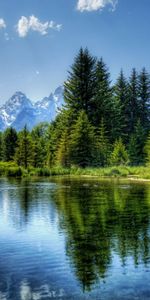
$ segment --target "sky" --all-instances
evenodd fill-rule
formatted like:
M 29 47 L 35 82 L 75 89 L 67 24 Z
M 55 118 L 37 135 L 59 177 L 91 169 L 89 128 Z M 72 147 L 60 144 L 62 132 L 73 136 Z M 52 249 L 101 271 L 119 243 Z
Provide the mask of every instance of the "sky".
M 31 100 L 35 101 L 47 96 L 52 92 L 67 79 L 67 74 L 80 47 L 88 47 L 89 51 L 95 56 L 103 58 L 110 70 L 112 81 L 115 81 L 122 67 L 128 77 L 133 66 L 139 70 L 145 66 L 150 72 L 150 39 L 149 35 L 150 19 L 150 0 L 12 0 L 0 0 L 0 106 L 17 91 L 23 91 Z

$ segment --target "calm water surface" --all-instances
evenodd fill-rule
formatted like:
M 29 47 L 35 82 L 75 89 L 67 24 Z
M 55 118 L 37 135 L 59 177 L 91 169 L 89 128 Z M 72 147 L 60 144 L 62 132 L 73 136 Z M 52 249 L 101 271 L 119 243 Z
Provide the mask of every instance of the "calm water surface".
M 11 300 L 72 299 L 125 300 L 150 299 L 150 183 L 130 183 L 89 180 L 70 179 L 60 178 L 58 179 L 42 179 L 27 181 L 0 179 L 0 300 Z

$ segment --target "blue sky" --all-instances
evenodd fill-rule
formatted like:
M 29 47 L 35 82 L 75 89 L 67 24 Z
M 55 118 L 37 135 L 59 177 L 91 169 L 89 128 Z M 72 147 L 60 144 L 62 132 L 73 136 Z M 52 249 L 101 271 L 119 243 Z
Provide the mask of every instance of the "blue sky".
M 150 0 L 45 0 L 0 0 L 0 104 L 4 103 L 14 92 L 20 90 L 26 93 L 27 96 L 34 101 L 48 95 L 67 78 L 67 73 L 75 55 L 81 46 L 88 47 L 91 53 L 99 57 L 103 56 L 104 60 L 107 64 L 112 75 L 114 81 L 122 67 L 127 75 L 128 75 L 132 67 L 136 66 L 138 70 L 144 66 L 150 71 L 150 40 L 149 36 L 150 8 Z

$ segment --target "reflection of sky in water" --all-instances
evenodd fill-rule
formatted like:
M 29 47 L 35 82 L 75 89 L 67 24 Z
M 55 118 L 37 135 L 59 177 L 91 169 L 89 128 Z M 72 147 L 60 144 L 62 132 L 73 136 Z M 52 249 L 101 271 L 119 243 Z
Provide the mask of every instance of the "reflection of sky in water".
M 1 180 L 0 184 L 0 300 L 21 300 L 62 299 L 107 299 L 116 300 L 129 299 L 150 299 L 150 286 L 149 282 L 150 268 L 150 253 L 149 248 L 150 244 L 149 223 L 149 187 L 144 185 L 136 192 L 136 188 L 130 184 L 121 184 L 117 186 L 100 184 L 96 182 L 71 183 L 66 181 L 53 183 L 47 182 L 22 182 Z M 92 271 L 96 274 L 94 281 L 89 290 L 85 288 L 81 281 L 84 277 L 84 268 L 86 269 L 85 276 Z M 130 236 L 128 242 L 128 234 L 138 226 L 135 240 Z M 104 275 L 99 277 L 99 269 L 104 262 Z M 102 236 L 107 232 L 106 244 L 103 240 L 99 243 L 98 239 Z M 99 258 L 98 254 L 101 250 L 101 262 L 99 266 L 98 262 Z M 113 208 L 112 218 L 108 218 L 111 209 Z M 126 227 L 130 218 L 132 226 Z M 115 221 L 116 211 L 120 218 Z M 84 257 L 88 252 L 87 265 Z M 84 194 L 86 201 L 82 203 Z M 137 249 L 133 243 L 137 243 Z M 93 266 L 89 265 L 91 260 Z M 104 228 L 100 227 L 105 224 Z

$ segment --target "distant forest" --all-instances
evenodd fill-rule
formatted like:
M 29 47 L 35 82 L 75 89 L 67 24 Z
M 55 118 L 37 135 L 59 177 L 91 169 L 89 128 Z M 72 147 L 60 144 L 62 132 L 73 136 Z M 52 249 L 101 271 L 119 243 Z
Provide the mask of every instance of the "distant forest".
M 122 69 L 114 85 L 111 84 L 110 75 L 107 67 L 102 58 L 98 59 L 92 56 L 87 49 L 81 49 L 74 60 L 73 64 L 68 73 L 68 77 L 64 85 L 64 98 L 65 104 L 53 123 L 48 124 L 44 123 L 37 126 L 30 132 L 28 131 L 27 124 L 22 131 L 16 132 L 14 128 L 9 128 L 0 134 L 0 160 L 6 162 L 14 161 L 19 166 L 26 168 L 30 166 L 37 168 L 58 166 L 69 167 L 73 166 L 86 167 L 99 167 L 123 165 L 129 165 L 133 166 L 150 164 L 150 76 L 144 67 L 139 73 L 134 69 L 132 70 L 129 78 L 125 77 Z

